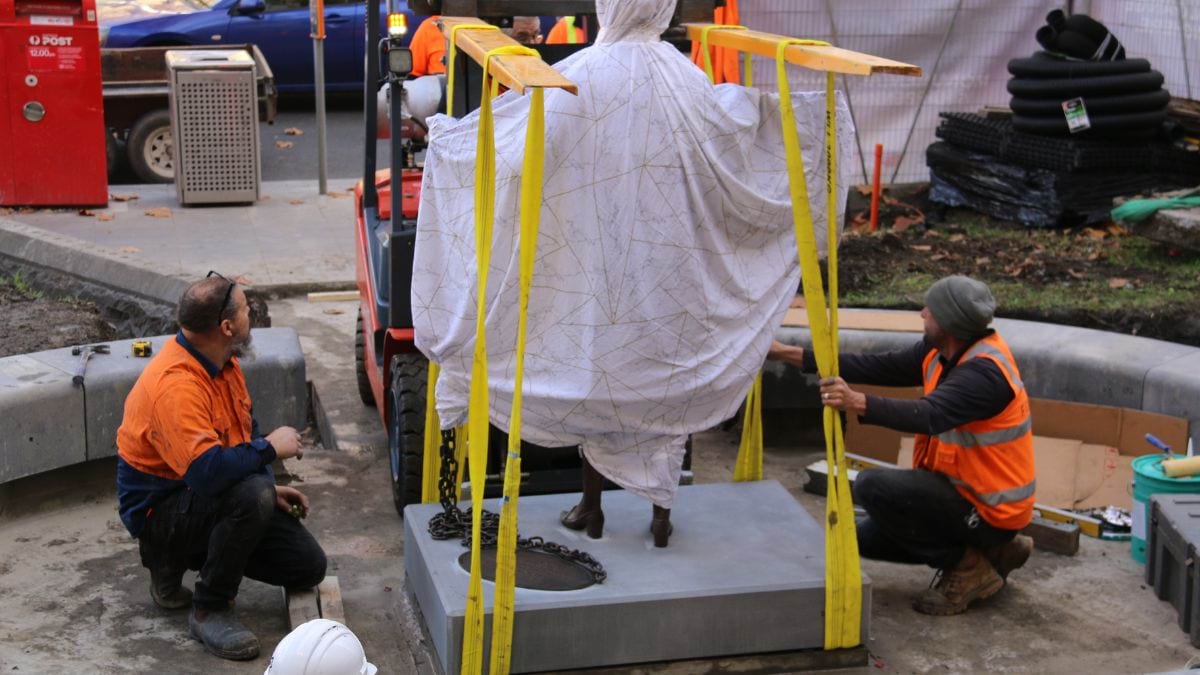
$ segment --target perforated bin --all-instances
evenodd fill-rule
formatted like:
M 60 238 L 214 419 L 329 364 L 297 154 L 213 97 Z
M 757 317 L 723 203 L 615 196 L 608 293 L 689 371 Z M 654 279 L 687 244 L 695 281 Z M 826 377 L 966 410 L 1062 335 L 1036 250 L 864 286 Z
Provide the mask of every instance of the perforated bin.
M 170 91 L 170 105 L 176 164 L 176 185 L 180 204 L 255 202 L 259 197 L 261 177 L 255 61 L 245 50 L 170 50 L 166 54 Z
M 1151 517 L 1148 529 L 1145 575 L 1147 584 L 1152 586 L 1157 597 L 1170 602 L 1178 613 L 1178 624 L 1182 630 L 1189 633 L 1193 646 L 1200 646 L 1200 602 L 1197 595 L 1200 591 L 1194 560 L 1200 540 L 1200 495 L 1186 495 L 1156 494 L 1151 497 Z

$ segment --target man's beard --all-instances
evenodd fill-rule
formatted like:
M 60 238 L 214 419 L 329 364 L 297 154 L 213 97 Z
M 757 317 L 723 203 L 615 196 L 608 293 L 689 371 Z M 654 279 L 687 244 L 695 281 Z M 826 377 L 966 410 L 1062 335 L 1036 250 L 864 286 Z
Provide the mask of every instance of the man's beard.
M 248 329 L 245 337 L 234 342 L 232 346 L 231 354 L 240 360 L 251 361 L 255 360 L 257 354 L 252 342 L 252 334 Z

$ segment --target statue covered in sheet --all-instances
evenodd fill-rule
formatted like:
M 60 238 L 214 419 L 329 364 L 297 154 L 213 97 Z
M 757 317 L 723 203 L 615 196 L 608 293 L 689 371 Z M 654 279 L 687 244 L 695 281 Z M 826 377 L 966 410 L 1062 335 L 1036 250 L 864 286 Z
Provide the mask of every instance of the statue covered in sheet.
M 600 488 L 604 477 L 652 502 L 654 544 L 665 547 L 688 434 L 706 430 L 734 415 L 748 392 L 798 286 L 799 273 L 777 96 L 730 84 L 714 86 L 678 49 L 660 40 L 672 16 L 675 0 L 596 0 L 601 29 L 596 43 L 555 65 L 580 88 L 578 97 L 557 89 L 546 92 L 545 178 L 525 356 L 522 438 L 546 446 L 578 445 L 585 459 L 582 502 L 563 516 L 563 524 L 601 537 Z M 444 429 L 466 420 L 476 314 L 474 213 L 477 112 L 458 120 L 442 115 L 431 118 L 417 235 L 412 300 L 417 347 L 441 367 L 435 402 Z M 491 423 L 506 431 L 510 416 L 517 323 L 519 188 L 529 98 L 509 91 L 494 101 L 497 186 L 486 320 Z M 825 251 L 824 91 L 792 94 L 817 239 Z M 839 97 L 837 111 L 839 166 L 846 166 L 854 133 L 845 103 Z M 845 203 L 846 175 L 841 172 L 838 203 Z

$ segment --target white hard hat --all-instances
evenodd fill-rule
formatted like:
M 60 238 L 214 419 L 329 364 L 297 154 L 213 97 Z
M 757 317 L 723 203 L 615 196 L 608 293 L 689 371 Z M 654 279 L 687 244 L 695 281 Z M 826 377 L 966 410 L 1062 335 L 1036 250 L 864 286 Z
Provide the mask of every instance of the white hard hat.
M 416 78 L 404 83 L 404 96 L 402 112 L 406 117 L 411 117 L 425 126 L 427 118 L 437 113 L 439 105 L 445 94 L 446 83 L 444 75 L 435 74 Z
M 361 644 L 355 635 L 341 623 L 326 619 L 313 619 L 299 626 L 281 640 L 273 654 L 264 675 L 375 675 L 377 668 L 367 661 Z

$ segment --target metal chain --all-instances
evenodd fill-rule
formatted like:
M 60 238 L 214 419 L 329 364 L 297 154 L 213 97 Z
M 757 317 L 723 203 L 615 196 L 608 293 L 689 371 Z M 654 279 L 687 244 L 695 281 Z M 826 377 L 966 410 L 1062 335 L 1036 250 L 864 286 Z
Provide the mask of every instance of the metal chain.
M 472 512 L 457 508 L 457 486 L 458 464 L 455 459 L 456 437 L 454 430 L 442 430 L 441 469 L 438 482 L 439 498 L 443 511 L 431 518 L 427 529 L 434 540 L 445 540 L 458 537 L 464 547 L 470 548 Z M 572 549 L 558 543 L 545 541 L 542 537 L 521 538 L 518 533 L 517 547 L 522 550 L 544 552 L 581 567 L 588 572 L 594 583 L 603 583 L 607 577 L 607 573 L 600 562 L 586 552 Z M 497 545 L 500 516 L 484 509 L 481 524 L 481 546 L 486 548 Z

